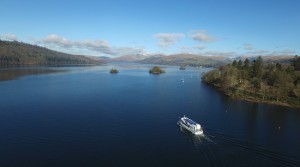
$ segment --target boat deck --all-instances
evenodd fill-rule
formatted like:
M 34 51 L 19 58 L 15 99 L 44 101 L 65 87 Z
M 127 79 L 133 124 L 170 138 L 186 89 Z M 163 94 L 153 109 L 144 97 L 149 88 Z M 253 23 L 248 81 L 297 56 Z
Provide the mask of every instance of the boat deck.
M 198 124 L 192 120 L 188 118 L 184 118 L 184 122 L 185 121 L 190 124 L 194 125 Z

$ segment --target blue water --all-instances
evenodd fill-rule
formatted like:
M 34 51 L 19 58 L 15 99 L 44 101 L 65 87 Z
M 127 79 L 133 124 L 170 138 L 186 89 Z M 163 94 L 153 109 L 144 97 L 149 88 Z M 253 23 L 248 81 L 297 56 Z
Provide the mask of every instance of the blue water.
M 178 67 L 164 67 L 167 73 L 159 75 L 152 75 L 148 73 L 150 65 L 129 64 L 113 65 L 86 67 L 43 67 L 52 70 L 59 70 L 64 72 L 35 75 L 29 75 L 0 82 L 0 166 L 27 166 L 31 167 L 76 166 L 210 166 L 300 166 L 300 113 L 299 109 L 255 103 L 231 99 L 223 95 L 217 90 L 202 83 L 200 74 L 210 69 L 189 68 L 181 72 Z M 205 135 L 200 137 L 195 136 L 180 128 L 176 123 L 180 117 L 185 115 L 202 125 Z M 113 67 L 119 68 L 119 74 L 110 74 L 109 69 Z M 23 70 L 21 66 L 18 70 Z

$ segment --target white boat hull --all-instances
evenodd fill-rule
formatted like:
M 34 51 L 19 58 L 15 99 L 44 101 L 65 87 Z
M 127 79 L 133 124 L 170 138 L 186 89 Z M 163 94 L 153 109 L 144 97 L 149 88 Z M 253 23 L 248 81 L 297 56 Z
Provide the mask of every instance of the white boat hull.
M 195 130 L 191 128 L 190 128 L 181 122 L 179 120 L 178 125 L 184 128 L 192 133 L 196 135 L 202 135 L 203 134 L 203 130 L 202 129 L 200 130 Z

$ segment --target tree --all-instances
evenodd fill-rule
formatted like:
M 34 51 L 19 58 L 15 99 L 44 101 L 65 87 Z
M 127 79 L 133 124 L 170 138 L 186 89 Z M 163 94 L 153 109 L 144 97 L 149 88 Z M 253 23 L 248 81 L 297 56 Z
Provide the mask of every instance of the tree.
M 259 90 L 261 88 L 261 84 L 262 80 L 259 78 L 255 77 L 251 79 L 251 83 L 255 89 Z
M 300 58 L 297 54 L 294 58 L 294 59 L 292 63 L 292 65 L 296 71 L 300 70 Z
M 246 58 L 244 62 L 244 68 L 249 68 L 250 64 L 250 62 L 248 58 Z
M 238 66 L 236 66 L 240 69 L 241 68 L 243 64 L 242 60 L 239 60 L 238 62 Z
M 266 80 L 267 84 L 273 86 L 275 81 L 276 75 L 275 77 L 276 73 L 277 70 L 275 66 L 276 65 L 270 64 L 268 65 L 267 66 L 265 71 L 264 79 Z
M 217 85 L 221 76 L 221 72 L 217 69 L 213 69 L 215 70 L 212 70 L 205 74 L 203 78 L 205 82 L 206 81 L 208 83 L 212 83 L 216 85 L 216 83 Z
M 263 61 L 260 55 L 256 60 L 253 61 L 252 70 L 252 77 L 262 78 L 263 74 Z
M 294 93 L 298 98 L 300 101 L 300 83 L 296 85 L 294 90 L 293 91 Z
M 288 95 L 289 92 L 293 91 L 294 87 L 293 80 L 294 82 L 293 78 L 284 71 L 277 71 L 275 74 L 274 87 L 273 89 L 275 93 L 278 102 L 280 98 L 281 99 L 284 100 Z
M 240 75 L 241 73 L 241 79 L 246 80 L 249 78 L 249 71 L 245 69 L 242 69 Z
M 280 70 L 282 70 L 282 65 L 281 64 L 277 62 L 276 64 L 276 68 Z
M 294 75 L 294 71 L 295 71 L 293 66 L 290 66 L 290 65 L 286 68 L 286 72 L 291 75 Z
M 227 89 L 232 88 L 238 84 L 239 82 L 238 69 L 234 67 L 230 66 L 225 66 L 221 68 L 221 86 L 223 89 Z
M 235 59 L 232 63 L 232 66 L 236 67 L 237 65 L 237 61 Z

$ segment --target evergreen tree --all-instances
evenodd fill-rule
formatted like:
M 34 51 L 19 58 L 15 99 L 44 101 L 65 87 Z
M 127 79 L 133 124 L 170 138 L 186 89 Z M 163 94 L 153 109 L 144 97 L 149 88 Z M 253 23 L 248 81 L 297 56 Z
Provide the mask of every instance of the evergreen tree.
M 297 55 L 296 55 L 292 63 L 292 65 L 296 71 L 300 70 L 300 57 Z
M 237 65 L 237 61 L 235 59 L 232 63 L 232 66 L 236 67 Z
M 240 69 L 242 67 L 243 63 L 240 59 L 238 62 L 238 68 Z
M 282 70 L 282 68 L 281 64 L 277 62 L 276 64 L 276 68 L 279 70 Z
M 244 66 L 245 68 L 249 68 L 250 64 L 250 62 L 248 58 L 246 58 L 244 62 Z
M 263 61 L 261 56 L 260 56 L 255 60 L 253 61 L 252 70 L 252 77 L 258 77 L 256 78 L 261 79 L 263 75 Z

